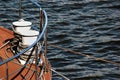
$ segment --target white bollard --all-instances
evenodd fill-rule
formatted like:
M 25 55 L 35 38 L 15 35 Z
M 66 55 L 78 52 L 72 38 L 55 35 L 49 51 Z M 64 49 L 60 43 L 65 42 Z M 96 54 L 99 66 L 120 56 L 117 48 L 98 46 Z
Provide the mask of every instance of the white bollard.
M 39 34 L 39 32 L 34 30 L 30 30 L 31 28 L 32 23 L 28 21 L 26 21 L 22 19 L 21 19 L 18 21 L 13 22 L 13 27 L 14 25 L 15 30 L 18 34 L 22 35 L 22 45 L 24 46 L 28 46 L 32 44 L 33 44 L 33 43 L 37 38 L 37 37 Z
M 39 34 L 39 32 L 34 30 L 29 30 L 25 32 L 23 31 L 24 32 L 20 31 L 23 32 L 20 34 L 25 36 L 22 36 L 22 45 L 24 45 L 28 46 L 32 44 L 36 41 L 37 37 Z
M 28 21 L 26 21 L 22 19 L 18 20 L 20 21 L 16 21 L 12 23 L 14 27 L 16 32 L 21 33 L 21 32 L 30 30 L 32 23 Z

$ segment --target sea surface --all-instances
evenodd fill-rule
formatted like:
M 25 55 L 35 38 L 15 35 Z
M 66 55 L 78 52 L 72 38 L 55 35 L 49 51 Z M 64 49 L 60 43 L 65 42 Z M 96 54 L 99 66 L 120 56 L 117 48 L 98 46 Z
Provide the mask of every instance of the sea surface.
M 66 50 L 66 51 L 50 46 L 48 46 L 48 51 L 47 56 L 49 61 L 50 61 L 52 68 L 59 72 L 70 79 L 71 80 L 120 80 L 120 4 L 120 0 L 34 0 L 37 2 L 45 9 L 48 15 L 48 42 L 49 44 L 53 44 L 58 46 L 79 52 L 85 55 L 81 55 L 75 54 Z M 18 15 L 18 4 L 19 0 L 0 0 L 0 25 L 5 27 L 11 29 L 12 23 L 12 22 L 17 20 L 19 19 Z M 32 21 L 33 23 L 32 29 L 37 28 L 38 24 L 36 23 L 38 23 L 39 13 L 38 15 L 39 10 L 36 6 L 31 3 L 30 0 L 22 0 L 22 7 L 23 11 L 22 16 L 25 20 Z M 116 64 L 104 61 L 99 60 L 99 61 L 95 59 L 88 56 L 83 56 L 88 55 L 92 56 L 119 63 L 119 64 Z M 53 76 L 52 80 L 64 80 L 63 78 L 54 73 L 53 72 Z

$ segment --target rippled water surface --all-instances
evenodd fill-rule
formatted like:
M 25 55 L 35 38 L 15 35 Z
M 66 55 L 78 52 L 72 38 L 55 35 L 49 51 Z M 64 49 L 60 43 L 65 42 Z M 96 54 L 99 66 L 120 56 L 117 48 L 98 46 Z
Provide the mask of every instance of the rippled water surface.
M 89 55 L 109 60 L 120 63 L 120 0 L 42 0 L 38 0 L 38 1 L 41 5 L 47 12 L 49 20 L 48 25 L 48 43 L 54 44 L 62 47 L 71 49 L 86 55 Z M 67 77 L 71 80 L 120 80 L 120 65 L 113 64 L 102 61 L 96 61 L 95 59 L 80 55 L 74 54 L 70 52 L 68 52 L 55 48 L 48 46 L 48 58 L 53 68 L 54 68 L 61 73 Z M 18 1 L 16 0 L 0 0 L 0 25 L 4 26 L 11 29 L 12 24 L 11 23 L 16 20 L 18 19 L 18 9 L 17 11 L 18 5 L 17 7 Z M 39 19 L 38 9 L 28 0 L 22 0 L 23 6 L 22 4 L 24 11 L 22 15 L 23 15 L 24 19 L 34 22 L 33 25 L 33 29 L 34 28 L 38 25 L 34 23 L 38 17 Z M 53 80 L 65 80 L 55 74 L 53 74 Z

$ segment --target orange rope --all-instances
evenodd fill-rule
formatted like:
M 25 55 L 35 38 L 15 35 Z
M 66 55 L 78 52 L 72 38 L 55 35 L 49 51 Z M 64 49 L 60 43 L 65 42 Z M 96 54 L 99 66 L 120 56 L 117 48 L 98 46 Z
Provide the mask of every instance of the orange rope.
M 92 58 L 99 61 L 102 61 L 113 64 L 120 66 L 120 63 L 116 62 L 115 62 L 101 58 L 99 58 L 89 55 L 83 54 L 79 52 L 65 48 L 55 45 L 51 44 L 48 44 L 48 45 L 62 50 L 70 52 L 76 54 L 88 57 L 88 58 Z

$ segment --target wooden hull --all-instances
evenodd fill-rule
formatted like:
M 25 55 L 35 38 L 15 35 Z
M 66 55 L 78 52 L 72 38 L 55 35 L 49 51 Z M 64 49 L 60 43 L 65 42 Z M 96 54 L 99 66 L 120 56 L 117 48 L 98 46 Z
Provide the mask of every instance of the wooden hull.
M 43 61 L 43 63 L 36 67 L 34 63 L 32 65 L 28 64 L 23 68 L 23 66 L 19 61 L 18 59 L 13 59 L 13 60 L 6 63 L 2 65 L 0 65 L 0 80 L 51 80 L 51 74 L 50 65 L 48 61 L 44 55 L 41 55 L 41 57 Z M 6 40 L 14 38 L 14 33 L 11 31 L 2 27 L 0 27 L 0 62 L 1 62 L 15 55 L 9 50 L 7 49 L 11 46 L 8 44 L 4 46 L 3 46 Z M 42 69 L 43 64 L 46 64 L 46 67 L 43 72 Z M 41 75 L 39 74 L 40 72 L 41 74 Z

